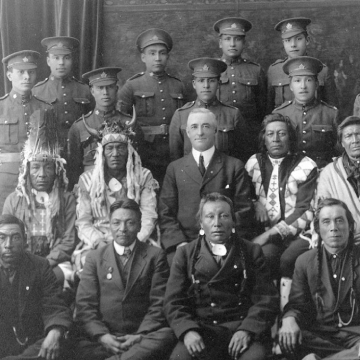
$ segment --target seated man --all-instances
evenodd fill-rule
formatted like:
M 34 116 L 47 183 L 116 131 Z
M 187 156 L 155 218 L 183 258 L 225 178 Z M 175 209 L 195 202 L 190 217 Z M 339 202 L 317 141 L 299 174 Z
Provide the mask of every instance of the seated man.
M 225 360 L 229 359 L 258 360 L 266 358 L 266 350 L 267 336 L 279 308 L 277 291 L 270 278 L 260 246 L 238 237 L 235 228 L 236 220 L 233 205 L 229 198 L 218 193 L 212 193 L 201 199 L 199 215 L 201 229 L 199 238 L 187 245 L 178 248 L 173 261 L 165 295 L 164 310 L 168 321 L 179 341 L 172 354 L 170 359 L 189 360 L 193 358 L 207 360 L 214 359 Z
M 160 228 L 162 233 L 161 240 L 163 248 L 167 251 L 170 263 L 175 252 L 176 248 L 197 239 L 199 229 L 196 218 L 197 208 L 203 194 L 214 192 L 225 192 L 234 202 L 236 217 L 236 223 L 243 231 L 248 227 L 253 215 L 252 210 L 252 203 L 250 197 L 250 182 L 241 160 L 223 154 L 214 147 L 217 130 L 217 123 L 215 115 L 207 109 L 199 108 L 191 111 L 187 120 L 186 132 L 192 147 L 192 152 L 180 159 L 173 162 L 168 166 L 159 201 Z
M 101 131 L 90 128 L 84 123 L 89 132 L 98 139 L 98 145 L 95 156 L 95 165 L 94 169 L 87 171 L 80 176 L 77 192 L 77 215 L 76 226 L 78 230 L 78 235 L 81 241 L 75 254 L 75 262 L 79 270 L 84 260 L 85 251 L 106 245 L 114 240 L 109 224 L 109 210 L 111 204 L 120 199 L 134 199 L 139 205 L 142 213 L 141 228 L 137 238 L 141 241 L 147 241 L 155 228 L 157 217 L 157 203 L 155 190 L 158 188 L 158 184 L 148 169 L 142 167 L 140 157 L 131 144 L 129 136 L 133 134 L 132 128 L 134 121 L 124 125 L 117 119 L 111 122 L 105 122 Z
M 118 360 L 138 360 L 142 359 L 151 360 L 167 359 L 173 347 L 175 339 L 171 329 L 167 327 L 162 308 L 166 284 L 169 274 L 165 253 L 156 247 L 141 242 L 136 238 L 141 226 L 141 211 L 139 206 L 134 200 L 127 199 L 113 202 L 110 209 L 110 227 L 114 240 L 109 244 L 88 254 L 79 285 L 76 302 L 77 306 L 77 321 L 84 337 L 79 344 L 76 358 L 80 360 L 101 360 L 105 359 Z
M 338 126 L 338 144 L 343 150 L 343 154 L 333 160 L 333 162 L 327 165 L 320 174 L 317 189 L 317 201 L 330 197 L 340 199 L 345 202 L 351 212 L 356 225 L 354 236 L 356 244 L 360 243 L 360 202 L 359 198 L 360 192 L 360 180 L 359 176 L 360 156 L 360 117 L 351 116 L 344 119 L 342 123 Z
M 253 185 L 258 236 L 252 241 L 261 245 L 265 256 L 269 263 L 274 278 L 281 276 L 288 278 L 292 277 L 296 258 L 309 248 L 309 242 L 297 236 L 300 232 L 308 227 L 313 218 L 313 198 L 316 187 L 317 169 L 315 162 L 303 154 L 297 152 L 297 139 L 296 132 L 288 118 L 278 114 L 272 114 L 266 116 L 262 124 L 260 135 L 260 146 L 261 152 L 252 156 L 245 165 Z
M 26 243 L 25 226 L 22 221 L 11 215 L 0 215 L 0 222 L 0 358 L 13 360 L 33 358 L 42 359 L 61 359 L 66 360 L 70 358 L 65 351 L 68 346 L 63 342 L 65 335 L 72 323 L 71 311 L 66 306 L 61 297 L 61 289 L 57 283 L 48 261 L 42 258 L 25 251 Z
M 359 315 L 360 293 L 360 269 L 359 264 L 360 248 L 354 245 L 354 220 L 346 204 L 337 199 L 329 198 L 320 202 L 315 214 L 314 227 L 319 237 L 317 249 L 313 249 L 301 255 L 296 262 L 289 301 L 285 307 L 279 337 L 280 344 L 288 359 L 301 359 L 305 356 L 309 359 L 358 359 L 360 339 L 360 319 Z
M 23 160 L 18 181 L 17 189 L 6 198 L 2 214 L 11 214 L 22 220 L 25 225 L 27 236 L 27 250 L 32 253 L 46 258 L 53 270 L 59 283 L 68 286 L 67 280 L 71 280 L 73 272 L 70 260 L 75 247 L 75 231 L 76 201 L 74 195 L 66 191 L 68 182 L 64 168 L 65 160 L 60 157 L 61 149 L 57 128 L 54 118 L 49 118 L 32 128 L 22 152 Z

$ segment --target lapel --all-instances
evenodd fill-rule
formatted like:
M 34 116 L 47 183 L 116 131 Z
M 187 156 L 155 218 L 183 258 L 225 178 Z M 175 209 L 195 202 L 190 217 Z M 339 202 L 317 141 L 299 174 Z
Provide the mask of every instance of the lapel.
M 111 243 L 107 248 L 103 255 L 104 262 L 103 264 L 103 268 L 102 270 L 105 275 L 103 278 L 105 278 L 105 282 L 112 282 L 116 284 L 122 292 L 123 291 L 125 290 L 123 284 L 123 283 L 117 263 L 116 258 L 115 251 L 112 241 Z M 112 275 L 111 279 L 108 279 L 108 274 Z
M 192 152 L 189 153 L 189 154 L 184 157 L 184 170 L 188 176 L 194 180 L 194 181 L 200 185 L 201 185 L 203 181 L 203 177 L 202 176 L 195 160 L 192 154 Z
M 229 252 L 227 257 L 226 257 L 222 267 L 221 267 L 217 273 L 213 278 L 211 282 L 225 281 L 223 280 L 229 279 L 232 272 L 238 272 L 242 270 L 243 268 L 241 263 L 240 248 L 239 243 L 240 239 L 233 237 L 232 238 L 232 245 Z
M 141 243 L 140 241 L 136 240 L 136 244 L 134 250 L 133 258 L 131 263 L 130 266 L 129 275 L 125 291 L 124 299 L 127 297 L 134 285 L 147 263 L 147 260 L 145 259 L 147 255 L 146 248 L 145 244 Z
M 201 241 L 201 245 L 198 257 L 198 259 L 195 264 L 194 269 L 195 267 L 195 272 L 198 272 L 204 275 L 209 280 L 211 280 L 218 272 L 219 271 L 219 267 L 215 259 L 209 249 L 204 238 L 202 238 Z
M 19 317 L 21 318 L 25 310 L 30 292 L 32 291 L 33 286 L 35 286 L 34 282 L 35 280 L 37 268 L 35 270 L 33 264 L 26 254 L 25 254 L 24 258 L 18 270 L 17 276 L 19 280 L 18 288 L 19 298 Z
M 215 151 L 212 158 L 211 159 L 207 169 L 202 180 L 202 187 L 204 186 L 215 177 L 216 177 L 220 170 L 223 168 L 224 164 L 222 153 L 215 149 Z

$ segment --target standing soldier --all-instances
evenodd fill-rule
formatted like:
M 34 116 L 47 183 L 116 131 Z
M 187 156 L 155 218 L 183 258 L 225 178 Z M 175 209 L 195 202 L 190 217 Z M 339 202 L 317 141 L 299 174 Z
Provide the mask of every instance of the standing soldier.
M 197 94 L 197 99 L 184 105 L 184 106 L 176 111 L 171 121 L 170 130 L 170 153 L 172 161 L 179 159 L 191 152 L 192 146 L 186 132 L 187 123 L 190 112 L 197 108 L 204 108 L 209 110 L 215 115 L 217 124 L 217 130 L 215 140 L 215 147 L 220 151 L 227 155 L 239 158 L 244 161 L 244 151 L 246 148 L 245 141 L 247 141 L 247 130 L 244 125 L 244 121 L 239 110 L 232 106 L 226 105 L 219 101 L 216 95 L 219 85 L 220 76 L 226 69 L 227 65 L 221 60 L 203 57 L 189 61 L 188 67 L 193 71 L 193 86 Z
M 231 17 L 217 21 L 214 25 L 214 29 L 219 35 L 219 45 L 223 53 L 221 59 L 227 64 L 227 68 L 225 72 L 221 74 L 218 95 L 219 100 L 225 104 L 234 106 L 238 108 L 248 125 L 250 131 L 249 135 L 252 141 L 247 151 L 246 159 L 254 153 L 258 152 L 257 140 L 261 122 L 265 114 L 266 104 L 266 81 L 264 72 L 260 65 L 249 60 L 245 59 L 241 56 L 246 42 L 245 37 L 246 33 L 252 28 L 252 23 L 245 19 L 236 17 Z
M 122 69 L 118 67 L 107 67 L 93 70 L 84 74 L 83 78 L 89 80 L 90 90 L 95 100 L 95 109 L 83 117 L 80 117 L 71 127 L 69 131 L 69 159 L 71 159 L 68 166 L 69 172 L 69 178 L 70 190 L 77 183 L 81 174 L 85 171 L 92 169 L 94 165 L 94 157 L 97 146 L 97 138 L 89 134 L 85 127 L 84 122 L 91 128 L 98 129 L 105 122 L 109 124 L 119 120 L 122 125 L 131 120 L 130 116 L 124 114 L 116 109 L 117 95 L 118 89 L 117 82 L 118 80 L 117 75 Z M 131 136 L 132 144 L 136 150 L 143 141 L 143 135 L 140 128 L 135 128 L 136 136 Z
M 172 117 L 176 109 L 180 108 L 184 102 L 184 86 L 180 80 L 166 73 L 165 69 L 173 43 L 169 34 L 165 30 L 154 28 L 145 31 L 139 35 L 136 41 L 137 48 L 141 53 L 141 60 L 145 63 L 146 71 L 136 74 L 128 80 L 119 93 L 121 111 L 128 114 L 132 111 L 132 106 L 135 105 L 137 120 L 141 126 L 145 136 L 145 140 L 144 151 L 140 152 L 143 165 L 151 171 L 156 179 L 161 183 L 166 171 L 166 168 L 170 161 L 169 150 L 169 125 Z
M 320 60 L 311 57 L 303 56 L 287 60 L 283 67 L 283 72 L 289 76 L 289 87 L 294 95 L 294 100 L 286 102 L 274 110 L 274 113 L 279 113 L 286 117 L 289 117 L 293 126 L 298 131 L 298 150 L 316 162 L 318 168 L 320 169 L 329 163 L 336 154 L 335 146 L 336 144 L 336 131 L 338 120 L 338 110 L 334 107 L 316 98 L 316 92 L 319 86 L 319 82 L 317 76 L 321 71 L 323 65 Z
M 283 44 L 287 57 L 278 60 L 269 67 L 267 77 L 268 86 L 267 113 L 271 113 L 274 109 L 282 104 L 286 101 L 294 99 L 289 87 L 289 77 L 283 72 L 283 66 L 287 59 L 306 55 L 308 46 L 310 42 L 310 38 L 307 32 L 307 27 L 312 21 L 307 18 L 299 17 L 297 18 L 285 19 L 276 24 L 275 29 L 280 32 Z M 319 87 L 317 93 L 317 98 L 337 107 L 338 102 L 336 98 L 336 89 L 334 80 L 326 65 L 322 63 L 323 69 L 318 75 Z
M 73 123 L 83 114 L 85 114 L 93 108 L 93 100 L 88 86 L 72 76 L 73 63 L 74 59 L 73 54 L 80 44 L 76 38 L 60 36 L 62 37 L 52 37 L 43 39 L 41 43 L 47 50 L 47 63 L 50 68 L 51 72 L 49 77 L 34 86 L 33 93 L 53 105 L 57 116 L 60 143 L 64 152 L 63 156 L 66 156 L 68 131 Z
M 0 211 L 3 207 L 4 201 L 9 194 L 15 190 L 19 173 L 20 161 L 20 154 L 27 138 L 32 128 L 36 128 L 39 122 L 44 120 L 45 116 L 54 116 L 54 112 L 52 106 L 44 101 L 32 95 L 31 89 L 35 86 L 37 71 L 37 62 L 40 55 L 38 52 L 30 50 L 24 50 L 11 54 L 1 60 L 7 67 L 6 75 L 12 84 L 12 89 L 10 93 L 0 98 L 0 201 Z

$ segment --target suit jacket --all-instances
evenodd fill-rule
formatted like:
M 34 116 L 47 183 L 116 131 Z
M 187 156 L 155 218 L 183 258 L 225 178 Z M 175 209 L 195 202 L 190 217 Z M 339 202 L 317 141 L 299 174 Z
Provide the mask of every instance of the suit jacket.
M 59 326 L 69 329 L 72 323 L 72 315 L 70 310 L 65 304 L 61 296 L 62 289 L 58 286 L 55 276 L 47 260 L 38 256 L 25 252 L 21 260 L 15 276 L 18 278 L 18 314 L 20 323 L 17 330 L 20 339 L 29 338 L 29 345 L 38 339 L 43 338 L 52 327 Z M 4 309 L 10 307 L 4 303 L 5 299 L 0 292 L 0 334 L 4 334 L 2 331 L 3 325 L 2 320 L 6 318 L 8 314 L 3 314 Z M 14 322 L 16 315 L 14 313 Z M 4 338 L 0 341 L 6 341 Z
M 165 296 L 164 307 L 165 314 L 170 325 L 178 338 L 182 338 L 186 332 L 192 329 L 196 330 L 201 328 L 201 322 L 211 324 L 225 326 L 229 322 L 233 322 L 230 327 L 239 330 L 246 330 L 258 335 L 270 329 L 279 308 L 279 295 L 270 278 L 269 270 L 265 263 L 265 259 L 260 246 L 240 238 L 235 235 L 231 238 L 232 245 L 222 267 L 218 266 L 203 237 L 193 242 L 177 249 L 172 265 Z M 198 256 L 194 259 L 199 241 L 201 242 Z M 245 256 L 245 269 L 241 251 Z
M 169 275 L 169 270 L 165 254 L 162 250 L 137 240 L 135 247 L 126 287 L 123 284 L 116 260 L 116 253 L 112 243 L 91 252 L 87 256 L 76 298 L 77 314 L 77 321 L 88 337 L 94 338 L 107 333 L 129 334 L 134 333 L 146 333 L 157 330 L 166 325 L 162 309 L 166 283 Z
M 320 290 L 323 301 L 324 315 L 320 316 L 316 309 L 316 302 L 317 280 L 318 269 L 317 250 L 313 249 L 298 257 L 295 265 L 295 269 L 288 303 L 285 308 L 283 318 L 291 316 L 295 317 L 300 327 L 310 330 L 327 331 L 325 330 L 337 331 L 338 318 L 337 314 L 336 297 L 332 289 L 329 270 L 327 264 L 324 260 L 325 254 L 325 250 L 323 250 L 323 262 L 321 270 L 321 288 Z M 339 293 L 339 304 L 343 303 L 346 298 L 347 302 L 349 293 L 352 284 L 349 263 L 346 259 L 343 275 L 341 276 L 345 279 L 340 281 L 341 287 Z M 353 251 L 355 262 L 354 264 L 356 303 L 359 310 L 360 298 L 360 246 L 354 246 Z M 360 334 L 360 322 L 359 315 L 355 313 L 352 324 L 357 326 L 348 326 L 347 329 Z M 348 321 L 348 317 L 344 320 Z
M 233 201 L 237 219 L 237 223 L 241 228 L 246 228 L 252 218 L 253 212 L 253 207 L 250 195 L 250 182 L 246 171 L 243 164 L 240 160 L 226 155 L 216 149 L 203 178 L 192 154 L 192 152 L 180 159 L 173 162 L 168 166 L 159 200 L 159 206 L 160 228 L 162 233 L 161 240 L 163 246 L 166 250 L 173 251 L 174 247 L 182 242 L 189 242 L 197 238 L 199 227 L 197 223 L 196 216 L 199 206 L 201 198 L 204 194 L 214 192 L 220 192 L 230 197 Z

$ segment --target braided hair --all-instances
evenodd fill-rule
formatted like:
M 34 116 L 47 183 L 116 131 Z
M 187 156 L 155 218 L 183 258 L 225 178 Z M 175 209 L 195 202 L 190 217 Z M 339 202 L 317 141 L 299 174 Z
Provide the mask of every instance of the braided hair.
M 321 292 L 321 272 L 323 260 L 322 251 L 322 240 L 320 234 L 320 214 L 321 210 L 325 207 L 338 206 L 342 207 L 345 211 L 347 220 L 349 227 L 349 236 L 347 248 L 347 253 L 349 257 L 350 263 L 350 269 L 352 276 L 352 283 L 351 287 L 352 291 L 352 294 L 355 294 L 355 288 L 354 283 L 355 279 L 354 272 L 354 254 L 353 256 L 354 238 L 355 222 L 353 217 L 351 213 L 346 204 L 342 201 L 338 199 L 330 198 L 320 200 L 317 208 L 315 212 L 314 223 L 314 231 L 318 234 L 319 238 L 317 246 L 317 270 L 316 291 L 315 295 L 316 303 L 316 307 L 319 313 L 323 315 L 324 313 L 324 303 Z

